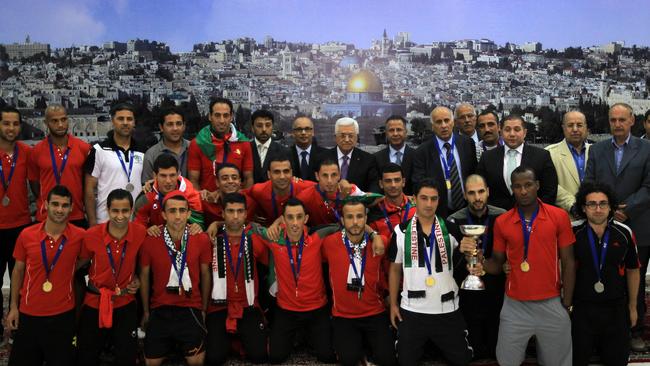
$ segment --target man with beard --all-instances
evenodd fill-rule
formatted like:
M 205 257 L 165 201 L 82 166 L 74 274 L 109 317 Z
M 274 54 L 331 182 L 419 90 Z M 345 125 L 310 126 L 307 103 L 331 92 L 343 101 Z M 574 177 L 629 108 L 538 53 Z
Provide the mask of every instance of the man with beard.
M 43 221 L 46 217 L 46 212 L 43 204 L 45 195 L 56 185 L 64 185 L 71 191 L 73 199 L 73 210 L 69 218 L 71 223 L 84 228 L 88 226 L 84 213 L 83 194 L 84 164 L 91 146 L 69 133 L 69 121 L 65 108 L 59 105 L 49 105 L 45 111 L 45 123 L 49 132 L 48 136 L 35 145 L 30 156 L 29 175 L 30 186 L 36 197 L 36 221 Z
M 286 148 L 272 139 L 274 123 L 274 117 L 273 113 L 267 110 L 262 109 L 254 111 L 251 117 L 252 129 L 254 136 L 254 140 L 250 142 L 253 155 L 254 171 L 254 183 L 259 183 L 266 182 L 269 178 L 267 173 L 270 163 L 276 156 L 286 154 Z
M 370 227 L 377 231 L 386 238 L 391 238 L 395 227 L 410 220 L 415 213 L 416 210 L 414 201 L 408 196 L 404 194 L 403 190 L 405 186 L 405 179 L 402 168 L 398 164 L 389 163 L 383 168 L 381 177 L 379 184 L 384 192 L 384 196 L 369 212 L 368 217 Z
M 142 174 L 142 182 L 145 182 L 153 178 L 153 168 L 154 162 L 158 156 L 164 153 L 172 154 L 177 159 L 179 168 L 179 175 L 187 178 L 187 160 L 189 141 L 183 138 L 186 127 L 185 118 L 181 110 L 175 107 L 171 107 L 163 111 L 159 125 L 161 136 L 160 141 L 145 152 L 143 169 Z

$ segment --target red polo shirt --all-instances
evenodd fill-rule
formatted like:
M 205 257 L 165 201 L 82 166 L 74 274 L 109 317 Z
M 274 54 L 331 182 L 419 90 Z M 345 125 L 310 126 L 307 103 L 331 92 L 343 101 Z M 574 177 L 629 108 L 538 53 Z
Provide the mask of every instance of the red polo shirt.
M 153 190 L 146 193 L 143 191 L 136 201 L 135 208 L 135 221 L 147 227 L 155 225 L 164 225 L 165 221 L 162 215 L 162 201 L 165 196 L 159 194 L 157 184 L 154 182 Z M 179 182 L 175 188 L 183 192 L 188 200 L 189 206 L 192 211 L 198 213 L 202 212 L 202 207 L 200 193 L 195 189 L 190 181 L 182 177 L 179 177 Z
M 79 258 L 92 260 L 89 272 L 89 280 L 97 289 L 104 288 L 114 290 L 117 285 L 122 291 L 126 289 L 127 285 L 133 280 L 138 253 L 146 235 L 146 227 L 134 222 L 130 223 L 127 233 L 121 240 L 114 239 L 108 232 L 108 222 L 87 229 Z M 85 295 L 84 304 L 99 310 L 100 295 L 87 291 Z M 134 295 L 128 294 L 114 298 L 113 307 L 117 308 L 126 305 L 135 299 Z M 109 245 L 115 268 L 116 277 L 113 273 L 107 250 Z
M 80 220 L 84 219 L 83 185 L 84 173 L 83 169 L 85 161 L 90 149 L 90 145 L 83 141 L 69 134 L 67 147 L 62 150 L 57 146 L 53 144 L 53 148 L 57 169 L 60 171 L 65 153 L 69 149 L 66 165 L 62 174 L 60 184 L 66 186 L 70 191 L 72 195 L 73 209 L 69 219 L 72 220 Z M 36 221 L 42 221 L 46 219 L 47 215 L 44 203 L 50 190 L 57 184 L 54 173 L 49 145 L 49 139 L 45 138 L 35 145 L 32 153 L 30 157 L 29 176 L 29 181 L 40 182 L 40 191 L 36 203 Z
M 538 199 L 539 207 L 538 215 L 533 223 L 527 258 L 530 268 L 529 272 L 523 272 L 520 266 L 524 257 L 524 237 L 520 218 L 516 207 L 497 217 L 494 226 L 493 252 L 504 252 L 511 267 L 506 283 L 506 293 L 509 297 L 521 301 L 527 301 L 542 300 L 554 297 L 560 296 L 561 281 L 559 263 L 559 249 L 570 246 L 576 241 L 568 214 L 562 209 L 544 203 Z
M 322 253 L 325 260 L 329 265 L 329 278 L 333 293 L 333 300 L 332 315 L 345 318 L 360 318 L 379 314 L 386 311 L 382 296 L 384 288 L 381 278 L 383 272 L 381 267 L 383 256 L 373 256 L 372 243 L 368 242 L 365 249 L 366 261 L 363 276 L 365 283 L 361 298 L 358 298 L 358 292 L 347 290 L 348 278 L 348 272 L 351 267 L 347 250 L 340 232 L 336 232 L 323 239 Z M 387 238 L 382 237 L 385 243 Z M 362 270 L 358 266 L 357 271 Z
M 18 157 L 12 178 L 9 183 L 8 180 L 10 173 L 13 157 L 8 155 L 4 151 L 0 151 L 0 159 L 5 180 L 8 184 L 7 191 L 4 190 L 4 186 L 0 183 L 0 200 L 6 195 L 10 200 L 10 204 L 6 207 L 0 204 L 0 229 L 7 229 L 22 226 L 31 223 L 31 217 L 29 209 L 28 193 L 27 189 L 28 169 L 28 163 L 31 153 L 31 147 L 19 141 L 16 144 L 18 153 Z
M 318 185 L 316 184 L 311 187 L 307 188 L 297 195 L 297 198 L 302 201 L 309 215 L 308 225 L 313 226 L 329 224 L 338 222 L 333 210 L 336 208 L 340 214 L 340 206 L 343 204 L 341 199 L 337 205 L 336 194 L 327 194 L 329 208 L 325 203 L 321 195 L 317 190 Z
M 188 171 L 199 171 L 200 175 L 199 184 L 201 189 L 206 189 L 210 191 L 216 191 L 217 188 L 213 163 L 202 151 L 194 138 L 190 143 L 188 153 L 188 158 L 187 167 Z M 245 142 L 229 142 L 229 150 L 226 161 L 237 166 L 242 174 L 242 182 L 244 172 L 253 172 L 253 162 L 251 144 L 247 141 Z M 218 162 L 222 162 L 223 158 L 223 149 L 216 152 L 216 158 Z
M 406 222 L 412 218 L 416 211 L 415 204 L 411 204 L 409 196 L 403 195 L 402 203 L 398 206 L 394 205 L 384 198 L 377 204 L 376 209 L 380 211 L 381 215 L 381 218 L 376 220 L 368 225 L 385 237 L 390 238 L 392 235 L 394 228 L 403 222 Z M 387 224 L 386 219 L 386 215 L 392 227 Z M 408 204 L 408 213 L 406 210 Z M 387 246 L 390 243 L 386 243 Z
M 206 264 L 210 265 L 212 261 L 211 241 L 205 232 L 197 235 L 190 235 L 187 244 L 187 259 L 186 268 L 189 272 L 192 285 L 192 290 L 190 295 L 167 292 L 166 286 L 169 279 L 171 267 L 171 261 L 162 235 L 156 237 L 146 236 L 140 252 L 140 258 L 139 262 L 141 267 L 150 267 L 152 284 L 152 293 L 150 301 L 150 308 L 155 308 L 166 305 L 171 306 L 188 307 L 200 309 L 202 308 L 200 285 L 200 264 Z M 178 249 L 180 245 L 180 241 L 175 243 Z
M 22 313 L 33 316 L 48 316 L 60 314 L 73 309 L 75 305 L 75 299 L 73 291 L 73 282 L 76 265 L 84 236 L 84 230 L 71 224 L 67 225 L 61 236 L 55 242 L 44 230 L 45 221 L 25 228 L 18 237 L 13 255 L 16 260 L 24 262 L 26 266 L 24 279 L 20 291 L 20 302 L 19 309 Z M 66 242 L 55 266 L 49 274 L 49 280 L 52 285 L 52 289 L 49 293 L 43 291 L 42 287 L 46 279 L 46 272 L 41 253 L 41 242 L 45 240 L 46 255 L 50 266 L 60 244 L 65 238 Z
M 247 190 L 247 194 L 259 205 L 260 211 L 258 215 L 267 218 L 267 225 L 269 225 L 281 215 L 284 206 L 290 197 L 295 197 L 308 188 L 314 186 L 316 183 L 309 181 L 303 181 L 302 179 L 294 178 L 291 183 L 294 192 L 283 196 L 274 196 L 273 193 L 272 183 L 270 180 L 265 182 L 256 184 Z

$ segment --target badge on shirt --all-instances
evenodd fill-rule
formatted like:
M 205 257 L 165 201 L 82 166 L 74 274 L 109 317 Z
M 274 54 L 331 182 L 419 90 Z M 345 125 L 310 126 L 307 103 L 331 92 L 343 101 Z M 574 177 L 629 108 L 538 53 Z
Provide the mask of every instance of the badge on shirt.
M 240 149 L 236 149 L 235 152 L 236 154 L 241 155 L 241 153 Z

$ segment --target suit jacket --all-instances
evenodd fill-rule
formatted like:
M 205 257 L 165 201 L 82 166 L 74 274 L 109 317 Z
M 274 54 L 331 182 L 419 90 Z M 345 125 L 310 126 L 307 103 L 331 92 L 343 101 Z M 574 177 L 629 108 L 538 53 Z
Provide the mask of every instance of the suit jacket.
M 445 218 L 452 212 L 448 212 L 448 195 L 443 167 L 441 163 L 439 154 L 435 145 L 435 136 L 422 143 L 416 150 L 413 155 L 412 176 L 412 181 L 414 189 L 421 180 L 428 177 L 434 178 L 438 184 L 439 202 L 436 214 Z M 477 165 L 475 145 L 473 140 L 469 137 L 463 135 L 455 134 L 455 148 L 457 149 L 460 160 L 460 179 L 463 180 L 468 176 L 474 173 Z
M 610 185 L 613 189 L 620 204 L 626 204 L 624 211 L 629 219 L 624 223 L 631 227 L 636 237 L 639 246 L 650 246 L 650 141 L 640 139 L 632 136 L 623 154 L 619 171 L 616 171 L 614 148 L 610 139 L 593 144 L 589 151 L 589 158 L 585 173 L 585 180 L 596 181 Z
M 545 148 L 550 154 L 557 173 L 558 183 L 556 205 L 569 212 L 575 201 L 575 196 L 581 183 L 574 159 L 565 139 L 563 140 L 555 144 L 550 145 Z M 589 152 L 590 144 L 585 143 L 585 170 Z
M 407 145 L 406 144 L 405 148 L 401 166 L 406 180 L 406 184 L 404 190 L 404 194 L 411 195 L 411 179 L 412 165 L 413 155 L 416 150 Z M 381 179 L 381 173 L 384 167 L 391 161 L 389 156 L 391 148 L 387 147 L 379 151 L 374 154 L 376 160 L 378 173 L 378 179 Z
M 268 180 L 268 174 L 267 174 L 270 162 L 272 157 L 286 153 L 286 148 L 280 144 L 272 140 L 265 157 L 265 161 L 261 164 L 259 154 L 257 150 L 255 139 L 250 142 L 253 154 L 254 172 L 254 182 L 259 183 L 264 182 Z
M 359 187 L 362 191 L 379 193 L 380 191 L 378 183 L 378 174 L 376 162 L 374 156 L 356 147 L 351 151 L 351 158 L 349 164 L 347 180 L 351 183 L 353 183 Z M 338 162 L 337 147 L 335 147 L 329 150 L 329 158 L 333 159 Z
M 329 153 L 328 149 L 319 146 L 315 144 L 312 144 L 309 156 L 309 164 L 308 162 L 309 170 L 307 176 L 307 180 L 316 181 L 315 174 L 319 167 L 320 162 L 326 157 Z M 295 144 L 289 147 L 291 155 L 291 162 L 293 174 L 296 177 L 302 177 L 301 173 L 300 164 L 301 157 L 299 156 Z
M 488 203 L 495 206 L 508 210 L 514 207 L 515 202 L 514 197 L 510 192 L 503 177 L 505 146 L 500 146 L 496 148 L 483 153 L 477 168 L 477 173 L 483 176 L 486 180 L 490 191 L 489 196 Z M 556 172 L 549 152 L 543 149 L 524 144 L 521 162 L 522 165 L 532 168 L 534 170 L 540 185 L 538 192 L 538 196 L 543 202 L 554 205 L 556 200 L 558 181 Z

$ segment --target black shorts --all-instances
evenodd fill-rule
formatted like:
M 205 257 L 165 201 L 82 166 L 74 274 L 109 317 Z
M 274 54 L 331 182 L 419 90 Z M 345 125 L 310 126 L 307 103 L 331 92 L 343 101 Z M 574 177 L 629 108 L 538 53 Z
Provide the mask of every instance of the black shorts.
M 11 351 L 8 364 L 24 366 L 35 365 L 42 365 L 44 362 L 52 366 L 65 366 L 73 364 L 74 359 L 75 311 L 71 310 L 61 314 L 49 316 L 31 316 L 23 313 L 19 313 L 19 325 Z
M 193 308 L 170 306 L 163 306 L 151 310 L 144 343 L 144 353 L 146 358 L 152 359 L 164 357 L 174 349 L 179 348 L 185 357 L 190 357 L 195 356 L 205 351 L 205 338 L 207 333 L 200 310 Z

